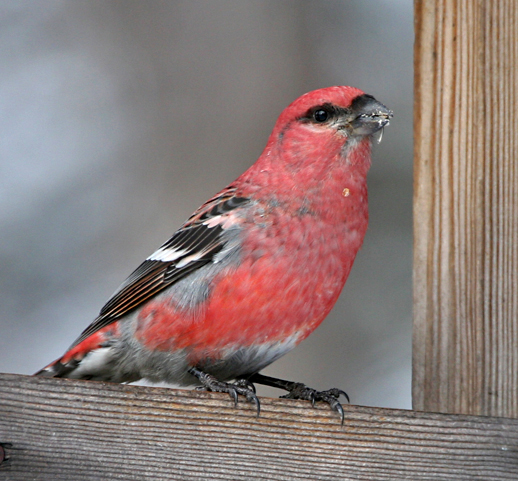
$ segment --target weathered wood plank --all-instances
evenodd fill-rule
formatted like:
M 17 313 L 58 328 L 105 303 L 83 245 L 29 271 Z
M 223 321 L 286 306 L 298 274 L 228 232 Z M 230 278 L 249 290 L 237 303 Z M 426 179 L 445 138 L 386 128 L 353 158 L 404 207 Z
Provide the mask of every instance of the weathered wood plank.
M 227 395 L 192 391 L 0 374 L 0 443 L 9 442 L 14 447 L 6 449 L 10 462 L 0 465 L 0 480 L 104 480 L 115 479 L 138 480 L 204 479 L 347 480 L 518 480 L 518 420 L 424 413 L 353 406 L 346 406 L 345 424 L 341 427 L 337 416 L 323 405 L 313 409 L 307 402 L 262 398 L 262 415 L 257 419 L 253 407 L 241 402 L 236 410 Z
M 518 4 L 515 0 L 463 1 L 440 0 L 416 0 L 415 5 L 416 38 L 415 49 L 415 102 L 414 297 L 413 406 L 418 410 L 518 417 L 518 128 Z

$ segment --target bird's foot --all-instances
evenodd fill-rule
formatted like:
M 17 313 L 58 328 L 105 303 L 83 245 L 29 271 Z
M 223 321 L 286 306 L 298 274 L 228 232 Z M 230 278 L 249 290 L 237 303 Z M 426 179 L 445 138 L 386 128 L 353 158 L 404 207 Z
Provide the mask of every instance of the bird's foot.
M 239 394 L 245 397 L 247 401 L 254 404 L 257 410 L 257 417 L 260 413 L 260 402 L 256 394 L 255 387 L 251 382 L 246 379 L 239 379 L 232 383 L 222 382 L 212 375 L 204 372 L 196 368 L 192 367 L 188 372 L 199 380 L 202 385 L 196 389 L 204 389 L 213 392 L 219 392 L 228 393 L 237 407 Z
M 312 405 L 320 401 L 327 403 L 330 407 L 340 415 L 342 426 L 344 422 L 344 411 L 339 399 L 342 394 L 349 404 L 350 401 L 348 395 L 342 390 L 335 388 L 323 391 L 318 391 L 308 387 L 302 383 L 298 383 L 275 378 L 256 373 L 249 377 L 249 381 L 256 383 L 270 386 L 288 391 L 288 394 L 280 397 L 283 398 L 306 400 L 311 401 Z
M 336 412 L 340 415 L 342 426 L 344 422 L 344 411 L 342 406 L 338 399 L 342 394 L 349 403 L 349 396 L 342 390 L 335 388 L 323 391 L 318 391 L 308 387 L 302 383 L 293 383 L 290 387 L 288 394 L 279 397 L 283 398 L 303 400 L 311 401 L 312 405 L 314 406 L 316 402 L 322 401 L 326 403 Z

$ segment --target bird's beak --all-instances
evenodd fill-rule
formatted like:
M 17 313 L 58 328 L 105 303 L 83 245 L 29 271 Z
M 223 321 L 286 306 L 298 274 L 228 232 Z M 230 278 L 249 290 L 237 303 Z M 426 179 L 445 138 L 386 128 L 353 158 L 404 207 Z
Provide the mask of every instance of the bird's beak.
M 373 134 L 389 124 L 390 120 L 393 116 L 393 112 L 379 102 L 372 96 L 367 94 L 363 94 L 355 98 L 352 103 L 350 109 L 351 113 L 347 128 L 352 135 L 364 136 Z

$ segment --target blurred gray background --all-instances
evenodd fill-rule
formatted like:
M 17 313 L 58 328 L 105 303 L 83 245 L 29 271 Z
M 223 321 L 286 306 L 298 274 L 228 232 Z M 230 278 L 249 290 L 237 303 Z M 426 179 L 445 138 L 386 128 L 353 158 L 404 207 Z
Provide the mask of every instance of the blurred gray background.
M 395 116 L 380 145 L 374 147 L 373 166 L 369 175 L 370 227 L 344 292 L 332 313 L 312 336 L 289 354 L 266 369 L 266 374 L 304 382 L 315 388 L 342 387 L 356 404 L 410 408 L 411 364 L 412 59 L 413 29 L 412 0 L 274 1 L 183 1 L 105 0 L 45 1 L 1 0 L 0 9 L 0 371 L 30 374 L 60 355 L 93 318 L 124 278 L 179 227 L 195 208 L 245 170 L 259 156 L 280 111 L 302 93 L 317 88 L 340 84 L 358 86 L 394 110 Z M 276 395 L 281 393 L 259 390 L 260 394 Z

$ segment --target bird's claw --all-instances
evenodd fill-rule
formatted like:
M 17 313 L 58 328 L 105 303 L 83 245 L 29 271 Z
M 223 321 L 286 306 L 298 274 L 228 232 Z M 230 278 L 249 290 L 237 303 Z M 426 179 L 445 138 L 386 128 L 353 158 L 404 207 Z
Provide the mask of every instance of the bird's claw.
M 322 401 L 328 404 L 332 410 L 338 413 L 341 419 L 341 424 L 344 425 L 344 410 L 338 398 L 343 395 L 349 404 L 349 396 L 342 390 L 334 388 L 324 391 L 318 391 L 308 387 L 302 383 L 293 383 L 292 387 L 290 386 L 288 394 L 281 396 L 283 398 L 305 400 L 310 401 L 314 407 L 316 402 Z
M 247 379 L 245 378 L 240 378 L 235 381 L 234 385 L 246 388 L 253 392 L 254 394 L 256 393 L 256 389 L 254 384 Z
M 260 402 L 256 394 L 255 386 L 249 381 L 245 379 L 239 379 L 234 383 L 229 383 L 220 381 L 215 377 L 196 368 L 190 368 L 189 373 L 198 379 L 202 385 L 196 388 L 199 390 L 207 390 L 213 392 L 219 392 L 228 393 L 231 398 L 234 402 L 234 406 L 237 407 L 238 403 L 239 395 L 244 396 L 248 402 L 255 404 L 258 418 L 260 414 Z

